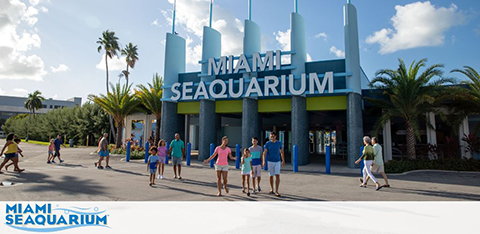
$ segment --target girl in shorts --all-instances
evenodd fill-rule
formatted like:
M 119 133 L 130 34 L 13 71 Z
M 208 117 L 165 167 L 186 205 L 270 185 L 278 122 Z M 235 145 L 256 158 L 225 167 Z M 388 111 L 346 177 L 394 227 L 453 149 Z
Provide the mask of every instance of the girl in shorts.
M 166 161 L 167 153 L 166 141 L 163 139 L 161 139 L 158 144 L 158 149 L 157 147 L 159 159 L 159 165 L 158 169 L 159 173 L 158 177 L 159 179 L 163 179 L 164 170 L 164 166 Z
M 18 166 L 18 156 L 17 151 L 18 153 L 18 147 L 16 143 L 14 141 L 15 137 L 14 133 L 9 133 L 11 134 L 8 134 L 6 139 L 6 143 L 2 149 L 0 155 L 3 155 L 5 152 L 5 157 L 3 162 L 1 163 L 0 168 L 0 174 L 4 174 L 1 171 L 7 162 L 10 160 L 12 161 L 15 167 L 15 171 L 20 172 L 24 171 L 24 169 L 20 169 Z
M 52 160 L 53 162 L 54 156 L 54 140 L 53 137 L 50 141 L 50 143 L 48 149 L 47 163 L 50 164 Z
M 228 146 L 228 138 L 229 137 L 225 136 L 222 139 L 222 144 L 216 148 L 214 152 L 208 159 L 204 160 L 204 164 L 208 164 L 207 163 L 218 155 L 217 162 L 216 160 L 215 167 L 217 178 L 217 184 L 218 192 L 217 196 L 221 196 L 222 183 L 221 179 L 223 176 L 223 185 L 226 193 L 230 192 L 229 191 L 227 187 L 228 167 L 228 157 L 232 160 L 236 160 L 237 158 L 232 156 L 231 151 L 231 150 Z
M 252 157 L 250 156 L 250 152 L 248 148 L 245 148 L 244 151 L 243 155 L 241 159 L 241 166 L 242 186 L 242 191 L 243 193 L 247 193 L 247 196 L 250 196 L 250 174 L 252 170 Z M 247 192 L 245 192 L 245 181 L 247 181 Z
M 18 145 L 20 144 L 21 140 L 20 138 L 15 138 L 14 141 L 17 145 L 17 150 L 16 157 L 18 160 L 18 155 L 20 155 L 23 157 L 25 156 L 21 153 L 23 152 L 19 147 Z M 5 170 L 8 171 L 8 167 L 11 167 L 9 166 L 14 165 L 13 161 L 12 163 L 8 164 L 5 166 Z M 16 170 L 17 169 L 13 170 L 16 171 Z

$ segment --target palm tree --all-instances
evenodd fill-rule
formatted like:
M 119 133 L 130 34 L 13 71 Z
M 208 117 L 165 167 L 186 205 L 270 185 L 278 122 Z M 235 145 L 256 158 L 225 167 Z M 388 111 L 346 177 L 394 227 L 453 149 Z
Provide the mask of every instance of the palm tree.
M 29 93 L 27 98 L 24 103 L 24 107 L 30 111 L 29 120 L 29 124 L 30 126 L 31 121 L 31 117 L 32 113 L 35 118 L 36 110 L 41 109 L 43 105 L 42 102 L 46 99 L 42 96 L 40 95 L 43 94 L 39 91 L 37 90 L 32 93 Z M 29 127 L 27 129 L 27 134 L 26 141 L 28 141 L 29 131 Z
M 132 43 L 129 43 L 125 48 L 121 50 L 121 54 L 127 58 L 125 58 L 127 65 L 126 70 L 122 71 L 121 75 L 122 74 L 125 76 L 126 80 L 126 84 L 128 87 L 129 79 L 129 67 L 133 69 L 135 66 L 136 62 L 139 58 L 138 59 L 137 45 L 134 46 Z
M 116 142 L 116 148 L 120 148 L 122 145 L 122 129 L 124 120 L 127 116 L 136 111 L 140 103 L 139 99 L 136 99 L 134 95 L 130 94 L 131 86 L 116 84 L 115 86 L 111 84 L 112 92 L 107 92 L 107 95 L 100 94 L 99 96 L 89 95 L 89 99 L 100 106 L 103 110 L 111 115 L 114 119 L 117 127 Z
M 373 103 L 376 107 L 382 110 L 382 114 L 375 125 L 374 134 L 377 135 L 385 124 L 391 119 L 395 117 L 401 117 L 405 122 L 406 128 L 407 152 L 410 158 L 415 159 L 416 155 L 415 149 L 416 139 L 420 137 L 419 130 L 419 120 L 425 120 L 425 114 L 430 112 L 439 113 L 437 108 L 447 95 L 447 90 L 440 87 L 447 83 L 454 83 L 455 79 L 446 78 L 442 78 L 443 72 L 440 68 L 445 67 L 441 64 L 435 64 L 425 69 L 422 73 L 418 73 L 420 69 L 426 66 L 426 58 L 416 62 L 412 62 L 408 71 L 403 60 L 399 58 L 399 66 L 397 70 L 383 69 L 377 72 L 375 78 L 370 82 L 370 87 L 381 91 L 383 95 L 379 97 L 366 98 L 369 102 Z M 428 119 L 426 124 L 430 125 Z M 438 77 L 435 81 L 433 77 Z
M 139 100 L 141 100 L 142 104 L 150 111 L 155 115 L 156 119 L 155 143 L 156 146 L 160 138 L 160 131 L 161 115 L 162 103 L 161 99 L 163 96 L 163 91 L 162 87 L 163 83 L 163 79 L 156 73 L 152 79 L 152 83 L 148 83 L 148 87 L 141 85 L 137 86 L 138 90 L 135 90 L 136 95 Z
M 118 37 L 115 36 L 115 32 L 107 30 L 102 33 L 102 35 L 97 42 L 98 46 L 97 50 L 99 53 L 103 50 L 105 50 L 105 54 L 106 74 L 106 89 L 108 94 L 109 92 L 109 79 L 108 62 L 108 58 L 112 58 L 114 56 L 118 56 L 118 51 L 120 51 L 119 45 L 118 42 Z M 109 119 L 112 135 L 115 135 L 115 132 L 112 120 L 112 116 Z
M 469 114 L 480 114 L 480 75 L 474 68 L 465 65 L 463 70 L 457 69 L 452 70 L 452 72 L 456 72 L 464 74 L 470 80 L 466 81 L 462 81 L 461 84 L 468 86 L 468 89 L 461 88 L 454 97 L 455 101 L 455 113 L 462 113 L 460 121 L 462 121 Z M 475 135 L 477 135 L 480 130 L 480 124 L 475 127 Z

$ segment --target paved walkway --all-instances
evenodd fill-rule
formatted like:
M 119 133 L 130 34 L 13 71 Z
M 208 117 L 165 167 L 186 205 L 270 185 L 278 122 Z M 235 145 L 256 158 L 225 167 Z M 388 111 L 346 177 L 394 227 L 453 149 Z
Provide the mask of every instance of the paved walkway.
M 20 158 L 20 165 L 27 170 L 21 174 L 10 171 L 0 175 L 0 181 L 14 182 L 13 186 L 0 186 L 0 199 L 4 201 L 10 200 L 27 201 L 31 200 L 60 201 L 218 201 L 440 201 L 480 201 L 480 173 L 436 172 L 414 172 L 403 175 L 389 175 L 391 187 L 376 192 L 372 183 L 368 188 L 359 188 L 359 170 L 350 169 L 344 166 L 333 166 L 331 175 L 325 175 L 323 165 L 311 165 L 300 167 L 301 172 L 293 173 L 288 165 L 282 170 L 280 192 L 283 196 L 279 198 L 267 194 L 269 188 L 267 173 L 264 171 L 261 184 L 263 191 L 259 194 L 248 197 L 241 192 L 240 170 L 230 169 L 228 181 L 231 192 L 220 198 L 216 197 L 216 180 L 214 170 L 194 160 L 191 167 L 182 167 L 182 180 L 173 180 L 173 170 L 171 165 L 166 165 L 165 180 L 156 180 L 157 186 L 148 187 L 148 174 L 143 160 L 127 163 L 123 161 L 123 157 L 115 156 L 110 159 L 113 170 L 99 170 L 93 166 L 98 157 L 90 154 L 96 148 L 61 148 L 63 163 L 54 165 L 46 164 L 47 147 L 24 143 L 19 146 L 24 150 L 25 158 Z M 5 140 L 1 140 L 0 145 L 3 146 Z M 234 168 L 233 161 L 230 168 Z

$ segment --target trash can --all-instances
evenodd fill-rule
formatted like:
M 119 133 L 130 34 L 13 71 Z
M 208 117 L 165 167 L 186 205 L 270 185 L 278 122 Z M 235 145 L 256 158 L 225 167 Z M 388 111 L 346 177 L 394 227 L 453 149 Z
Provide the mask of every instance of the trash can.
M 74 147 L 74 139 L 69 139 L 69 145 L 71 148 Z

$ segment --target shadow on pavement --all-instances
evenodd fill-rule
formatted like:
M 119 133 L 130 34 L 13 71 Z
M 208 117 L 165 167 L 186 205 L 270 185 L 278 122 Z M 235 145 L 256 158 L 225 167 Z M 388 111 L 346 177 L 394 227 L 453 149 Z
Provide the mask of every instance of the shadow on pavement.
M 441 184 L 449 184 L 456 185 L 471 186 L 480 187 L 480 173 L 470 173 L 452 172 L 430 171 L 419 171 L 417 172 L 412 172 L 408 174 L 404 175 L 387 174 L 388 177 L 397 180 L 411 181 L 418 182 L 436 183 Z
M 67 194 L 90 194 L 95 195 L 104 194 L 103 188 L 100 184 L 93 180 L 88 179 L 84 180 L 77 177 L 71 176 L 63 176 L 58 180 L 50 180 L 50 176 L 43 173 L 34 173 L 26 172 L 21 174 L 18 178 L 22 178 L 24 183 L 30 183 L 26 190 L 26 191 L 31 192 L 60 191 L 59 192 Z
M 393 190 L 393 192 L 400 193 L 413 194 L 425 196 L 446 197 L 448 198 L 461 199 L 476 201 L 480 201 L 480 194 L 462 193 L 451 192 L 441 191 L 433 191 L 429 190 L 413 189 L 399 188 L 395 188 L 391 187 L 393 188 L 389 188 L 389 190 Z

